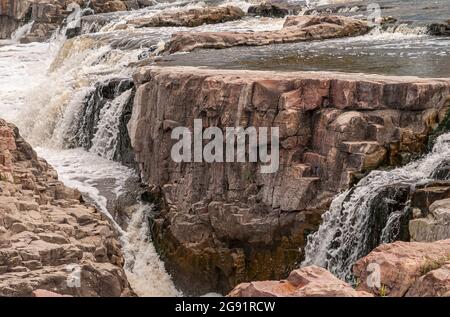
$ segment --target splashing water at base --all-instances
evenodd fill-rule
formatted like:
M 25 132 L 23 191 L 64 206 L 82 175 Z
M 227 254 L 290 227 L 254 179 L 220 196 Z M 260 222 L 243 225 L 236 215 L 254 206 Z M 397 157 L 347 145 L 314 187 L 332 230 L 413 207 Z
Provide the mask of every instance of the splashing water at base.
M 431 152 L 422 159 L 400 168 L 388 171 L 374 171 L 364 178 L 354 187 L 337 196 L 333 201 L 328 211 L 322 215 L 323 222 L 316 233 L 309 236 L 305 252 L 305 259 L 301 266 L 316 265 L 326 268 L 340 278 L 352 281 L 353 276 L 351 270 L 354 263 L 360 258 L 366 255 L 371 251 L 368 245 L 381 242 L 386 243 L 393 242 L 399 229 L 399 222 L 405 209 L 395 211 L 389 215 L 379 236 L 374 236 L 374 225 L 371 221 L 373 208 L 379 203 L 378 199 L 383 196 L 385 188 L 400 186 L 410 187 L 431 180 L 433 172 L 442 162 L 450 157 L 450 132 L 438 138 Z M 391 203 L 389 196 L 384 198 L 386 204 Z
M 135 292 L 140 296 L 181 296 L 174 285 L 151 241 L 148 222 L 146 216 L 152 209 L 150 205 L 141 204 L 133 214 L 126 231 L 117 224 L 108 211 L 108 200 L 113 200 L 126 191 L 126 182 L 132 178 L 137 178 L 134 171 L 115 162 L 100 157 L 92 153 L 87 152 L 82 149 L 62 150 L 43 148 L 36 148 L 38 154 L 43 157 L 56 169 L 61 180 L 68 186 L 77 189 L 92 200 L 100 211 L 106 215 L 119 233 L 125 260 L 125 271 L 130 284 Z
M 180 296 L 182 295 L 175 287 L 170 277 L 166 272 L 163 263 L 159 258 L 153 245 L 149 239 L 149 227 L 147 218 L 151 206 L 145 205 L 141 205 L 133 214 L 128 226 L 126 234 L 122 236 L 121 240 L 124 247 L 124 256 L 126 260 L 125 269 L 127 273 L 127 277 L 135 292 L 140 296 Z

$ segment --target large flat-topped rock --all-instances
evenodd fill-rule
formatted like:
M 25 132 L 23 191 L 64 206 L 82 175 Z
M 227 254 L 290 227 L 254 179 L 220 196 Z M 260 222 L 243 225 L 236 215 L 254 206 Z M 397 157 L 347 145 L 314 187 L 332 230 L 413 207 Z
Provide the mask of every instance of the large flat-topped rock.
M 193 8 L 181 11 L 164 11 L 158 14 L 131 19 L 127 21 L 127 24 L 133 25 L 136 27 L 155 27 L 172 26 L 170 27 L 183 26 L 192 27 L 201 25 L 206 23 L 207 24 L 221 23 L 236 20 L 242 18 L 245 14 L 240 8 L 233 6 L 227 6 L 223 7 Z
M 271 72 L 214 70 L 185 67 L 146 67 L 138 70 L 133 77 L 137 88 L 132 117 L 128 126 L 133 147 L 143 180 L 154 188 L 154 198 L 160 200 L 163 211 L 155 220 L 152 230 L 155 246 L 166 255 L 168 269 L 181 289 L 185 292 L 198 295 L 211 291 L 227 292 L 241 281 L 283 279 L 303 257 L 299 249 L 304 246 L 307 233 L 316 228 L 323 213 L 336 193 L 350 186 L 367 172 L 382 165 L 395 165 L 401 162 L 403 154 L 421 153 L 425 150 L 429 134 L 437 125 L 450 103 L 450 81 L 446 80 L 321 72 L 295 72 L 283 73 Z M 194 119 L 202 119 L 204 128 L 213 126 L 223 130 L 227 127 L 280 127 L 280 165 L 278 171 L 271 174 L 260 174 L 261 163 L 176 163 L 171 158 L 171 149 L 176 140 L 171 139 L 172 130 L 179 126 L 193 128 Z
M 292 90 L 283 98 L 290 104 L 295 103 L 294 107 L 309 110 L 322 106 L 331 105 L 341 109 L 381 109 L 385 108 L 402 109 L 416 109 L 437 108 L 443 96 L 449 95 L 450 79 L 427 79 L 411 76 L 388 76 L 369 74 L 354 74 L 335 72 L 285 72 L 263 71 L 233 70 L 216 70 L 193 67 L 142 67 L 134 75 L 134 79 L 138 84 L 146 82 L 155 75 L 182 76 L 197 76 L 219 80 L 246 83 L 270 80 L 274 88 L 278 83 L 283 84 L 290 81 Z M 283 88 L 288 90 L 289 86 Z
M 290 43 L 353 36 L 365 34 L 370 30 L 368 24 L 364 21 L 344 17 L 332 16 L 297 16 L 295 17 L 288 17 L 282 29 L 274 31 L 252 32 L 181 32 L 173 34 L 171 39 L 165 46 L 164 52 L 170 54 L 178 52 L 187 52 L 202 48 L 209 48 L 220 49 L 238 46 L 258 46 L 274 44 Z

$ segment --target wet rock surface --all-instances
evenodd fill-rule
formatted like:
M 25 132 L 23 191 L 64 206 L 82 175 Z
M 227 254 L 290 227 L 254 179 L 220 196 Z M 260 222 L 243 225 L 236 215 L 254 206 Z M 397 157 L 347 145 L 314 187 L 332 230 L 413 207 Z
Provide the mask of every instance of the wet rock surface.
M 409 222 L 409 230 L 412 241 L 425 242 L 431 242 L 439 240 L 450 239 L 450 198 L 434 201 L 429 208 L 429 212 L 427 216 L 423 218 L 414 219 Z M 450 192 L 446 195 L 450 197 Z
M 116 145 L 110 158 L 129 167 L 135 167 L 134 155 L 129 138 L 127 127 L 128 122 L 131 116 L 134 94 L 134 84 L 131 78 L 113 78 L 101 83 L 97 83 L 95 89 L 86 96 L 82 104 L 83 105 L 77 118 L 72 124 L 71 131 L 69 131 L 70 139 L 66 141 L 69 147 L 82 147 L 88 150 L 92 148 L 93 144 L 93 140 L 99 128 L 101 117 L 105 115 L 105 109 L 111 107 L 111 103 L 114 103 L 116 98 L 130 90 L 131 92 L 122 108 L 120 112 L 119 124 L 117 128 L 119 131 Z
M 132 295 L 123 268 L 123 259 L 115 228 L 106 217 L 94 208 L 84 204 L 80 193 L 63 185 L 58 179 L 55 171 L 43 160 L 38 157 L 31 147 L 21 138 L 16 127 L 0 119 L 0 296 L 32 296 L 49 295 L 48 291 L 63 295 L 82 296 L 117 296 Z
M 281 1 L 282 2 L 272 1 L 264 1 L 262 3 L 250 6 L 248 9 L 248 15 L 251 15 L 265 17 L 284 17 L 288 15 L 297 15 L 301 12 L 302 8 L 300 5 L 290 4 L 292 3 Z
M 277 31 L 249 32 L 200 32 L 192 33 L 182 32 L 173 34 L 171 39 L 166 44 L 164 53 L 171 54 L 178 52 L 188 52 L 198 49 L 206 49 L 210 48 L 219 49 L 227 48 L 237 46 L 257 46 L 318 40 L 361 35 L 368 32 L 369 28 L 366 22 L 350 18 L 334 16 L 294 16 L 288 17 L 282 29 Z
M 326 210 L 331 199 L 337 192 L 352 185 L 361 174 L 385 164 L 397 164 L 400 153 L 420 153 L 426 149 L 427 135 L 437 124 L 444 97 L 449 91 L 448 81 L 432 81 L 409 77 L 357 76 L 333 73 L 291 73 L 210 71 L 193 68 L 153 68 L 141 68 L 134 77 L 137 88 L 133 114 L 129 124 L 130 137 L 144 182 L 154 186 L 154 198 L 160 200 L 162 212 L 155 220 L 153 226 L 154 240 L 176 282 L 184 291 L 199 294 L 214 290 L 226 293 L 235 285 L 245 281 L 283 278 L 298 264 L 303 255 L 297 249 L 305 245 L 305 236 L 318 225 L 320 213 Z M 274 174 L 259 174 L 259 164 L 219 163 L 174 163 L 170 158 L 171 146 L 176 142 L 170 138 L 171 130 L 178 126 L 192 127 L 194 118 L 202 119 L 205 126 L 217 126 L 221 129 L 227 126 L 280 126 L 280 169 Z

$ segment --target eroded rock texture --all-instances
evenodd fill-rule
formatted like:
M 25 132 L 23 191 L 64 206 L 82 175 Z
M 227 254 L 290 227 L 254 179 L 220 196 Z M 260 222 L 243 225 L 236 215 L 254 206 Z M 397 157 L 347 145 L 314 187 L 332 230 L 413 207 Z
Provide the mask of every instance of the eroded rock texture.
M 264 281 L 247 283 L 243 283 L 235 287 L 228 296 L 233 297 L 371 297 L 371 294 L 364 291 L 357 291 L 345 282 L 339 279 L 325 269 L 315 266 L 309 266 L 304 268 L 299 269 L 292 271 L 286 280 L 276 281 Z
M 332 16 L 288 16 L 282 29 L 275 31 L 249 32 L 178 32 L 173 34 L 171 39 L 166 44 L 164 52 L 170 54 L 178 52 L 188 52 L 197 49 L 219 49 L 237 46 L 259 46 L 273 44 L 290 43 L 353 36 L 361 35 L 366 33 L 370 30 L 368 24 L 364 21 L 344 17 Z
M 450 240 L 442 240 L 430 243 L 410 242 L 397 242 L 390 244 L 380 246 L 375 249 L 367 256 L 357 261 L 353 268 L 355 274 L 361 282 L 357 289 L 359 290 L 371 292 L 376 295 L 397 297 L 402 296 L 450 296 Z M 374 264 L 379 266 L 380 287 L 369 286 L 367 282 L 370 274 L 377 274 L 373 268 Z M 371 264 L 372 268 L 368 268 Z
M 118 296 L 132 294 L 122 267 L 123 259 L 115 230 L 106 217 L 94 208 L 84 205 L 79 192 L 66 187 L 58 181 L 56 172 L 43 160 L 39 158 L 33 150 L 20 136 L 16 127 L 0 119 L 0 296 L 30 296 L 43 293 L 34 291 L 39 289 L 64 295 L 83 296 Z
M 301 249 L 305 243 L 305 236 L 317 227 L 321 215 L 337 192 L 352 185 L 363 174 L 383 164 L 399 164 L 403 153 L 419 153 L 425 150 L 428 134 L 442 116 L 443 103 L 449 92 L 450 82 L 443 80 L 423 80 L 412 77 L 387 77 L 372 75 L 325 73 L 285 73 L 205 70 L 179 67 L 171 68 L 141 68 L 134 77 L 137 88 L 132 117 L 128 126 L 132 143 L 143 180 L 154 187 L 154 198 L 160 198 L 162 212 L 153 223 L 153 235 L 156 246 L 167 262 L 168 268 L 180 288 L 189 293 L 202 294 L 213 290 L 225 293 L 242 281 L 283 279 L 293 270 L 302 258 Z M 204 127 L 215 126 L 221 128 L 239 126 L 269 127 L 276 126 L 280 128 L 280 168 L 275 174 L 259 174 L 260 165 L 256 163 L 175 163 L 170 156 L 171 147 L 177 141 L 170 138 L 173 127 L 184 126 L 192 128 L 194 119 L 202 119 Z
M 236 20 L 242 18 L 245 14 L 240 8 L 232 6 L 226 6 L 224 7 L 216 7 L 194 8 L 186 10 L 170 12 L 170 11 L 148 16 L 140 17 L 130 20 L 126 23 L 139 27 L 162 27 L 167 26 L 171 27 L 182 26 L 193 27 L 205 24 L 213 24 Z

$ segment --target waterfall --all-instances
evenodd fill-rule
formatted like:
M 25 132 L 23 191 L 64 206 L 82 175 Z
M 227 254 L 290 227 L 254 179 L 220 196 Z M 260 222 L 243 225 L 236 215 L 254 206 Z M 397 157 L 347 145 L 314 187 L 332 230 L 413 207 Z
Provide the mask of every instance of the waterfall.
M 19 42 L 25 35 L 29 34 L 33 26 L 34 22 L 35 21 L 32 21 L 20 27 L 15 31 L 13 33 L 11 36 L 12 41 L 17 42 Z
M 135 292 L 140 296 L 180 296 L 182 295 L 175 287 L 170 277 L 165 270 L 163 262 L 160 259 L 150 239 L 150 231 L 147 217 L 152 210 L 152 206 L 141 204 L 133 214 L 128 226 L 126 234 L 122 236 L 121 240 L 124 247 L 125 267 L 127 277 Z
M 124 107 L 129 101 L 133 89 L 129 89 L 120 95 L 112 101 L 107 103 L 102 109 L 100 113 L 100 120 L 98 124 L 98 129 L 92 140 L 92 144 L 91 151 L 105 158 L 112 160 L 114 157 L 117 148 L 120 120 Z
M 407 222 L 410 213 L 408 203 L 409 192 L 417 185 L 432 180 L 434 171 L 450 157 L 450 133 L 439 136 L 431 152 L 420 160 L 389 171 L 373 171 L 359 182 L 355 187 L 340 194 L 334 199 L 328 211 L 322 215 L 323 222 L 317 232 L 308 236 L 304 259 L 301 266 L 316 265 L 326 268 L 339 277 L 352 282 L 352 265 L 360 258 L 364 256 L 381 243 L 388 243 L 400 239 L 403 222 Z

